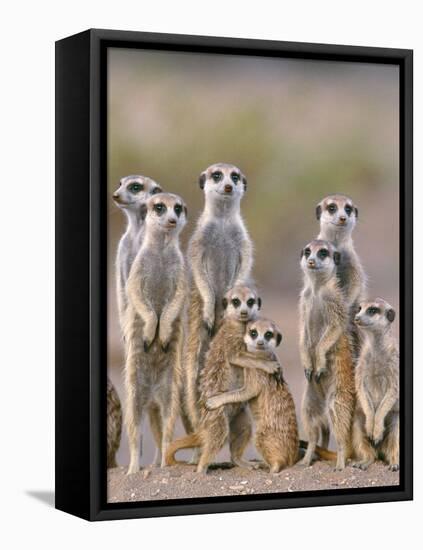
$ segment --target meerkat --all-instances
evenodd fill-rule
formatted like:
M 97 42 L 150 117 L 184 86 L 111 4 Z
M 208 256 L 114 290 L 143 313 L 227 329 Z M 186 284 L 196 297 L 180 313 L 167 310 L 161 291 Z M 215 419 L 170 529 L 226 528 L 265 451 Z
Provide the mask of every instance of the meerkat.
M 206 408 L 207 399 L 219 393 L 241 386 L 243 382 L 243 368 L 231 367 L 231 363 L 246 369 L 260 368 L 269 373 L 275 373 L 279 367 L 273 354 L 265 351 L 252 353 L 247 351 L 244 341 L 245 326 L 248 321 L 256 317 L 261 305 L 261 301 L 253 290 L 246 286 L 238 286 L 228 292 L 223 300 L 224 318 L 219 330 L 213 340 L 206 356 L 205 364 L 200 374 L 199 387 L 200 392 L 199 405 L 200 420 L 198 428 L 194 433 L 179 439 L 168 446 L 166 461 L 168 465 L 178 464 L 174 456 L 179 449 L 188 448 L 200 448 L 200 455 L 196 472 L 206 472 L 209 465 L 228 439 L 230 448 L 232 463 L 242 467 L 252 467 L 252 463 L 242 459 L 242 455 L 251 437 L 251 424 L 248 413 L 244 405 L 239 403 L 211 411 Z
M 302 403 L 302 417 L 304 429 L 309 441 L 306 453 L 302 461 L 302 465 L 310 465 L 320 436 L 322 435 L 322 448 L 327 446 L 326 438 L 330 419 L 337 446 L 337 455 L 336 470 L 345 468 L 345 462 L 351 452 L 351 430 L 355 399 L 353 362 L 348 330 L 348 308 L 335 271 L 341 260 L 341 255 L 329 241 L 313 240 L 301 251 L 301 265 L 304 275 L 304 285 L 300 299 L 300 354 L 307 381 Z
M 207 408 L 211 410 L 230 404 L 248 402 L 255 422 L 255 445 L 269 467 L 271 473 L 278 473 L 281 469 L 291 466 L 299 460 L 299 442 L 297 421 L 294 401 L 287 385 L 283 379 L 281 370 L 278 377 L 257 369 L 246 369 L 244 373 L 244 384 L 242 388 L 220 394 L 207 399 L 206 404 Z M 281 342 L 282 336 L 276 325 L 272 321 L 262 318 L 247 323 L 244 339 L 247 350 L 252 353 L 266 351 L 270 352 L 276 360 L 275 349 Z
M 364 335 L 364 342 L 356 368 L 356 384 L 357 402 L 353 426 L 353 439 L 354 453 L 358 459 L 354 465 L 364 470 L 378 458 L 382 458 L 389 466 L 391 470 L 395 471 L 399 469 L 399 351 L 396 339 L 392 333 L 392 323 L 395 318 L 395 310 L 384 300 L 379 298 L 373 301 L 361 303 L 354 321 Z
M 324 198 L 316 207 L 316 216 L 320 223 L 320 232 L 317 239 L 330 241 L 341 255 L 341 260 L 337 267 L 337 274 L 339 278 L 341 287 L 346 297 L 349 315 L 350 331 L 352 339 L 354 358 L 358 357 L 361 345 L 359 332 L 354 324 L 354 318 L 359 302 L 365 299 L 366 293 L 366 276 L 360 260 L 353 243 L 352 234 L 358 219 L 358 209 L 349 197 L 339 194 L 334 194 Z
M 141 205 L 146 202 L 151 195 L 162 192 L 162 188 L 152 179 L 141 175 L 130 175 L 120 179 L 119 186 L 113 194 L 113 199 L 116 205 L 125 213 L 127 220 L 127 225 L 126 230 L 119 242 L 117 250 L 116 261 L 116 280 L 118 311 L 120 324 L 122 327 L 124 312 L 127 306 L 126 285 L 132 263 L 142 242 L 143 234 L 143 220 L 141 216 Z
M 120 400 L 116 390 L 108 377 L 107 380 L 107 468 L 117 468 L 116 455 L 120 445 L 122 428 L 122 410 Z
M 179 406 L 178 399 L 183 333 L 182 321 L 183 309 L 187 295 L 187 287 L 185 263 L 179 245 L 179 235 L 186 222 L 187 210 L 185 203 L 178 195 L 159 193 L 150 198 L 141 208 L 142 216 L 145 220 L 145 233 L 141 247 L 132 265 L 127 283 L 128 305 L 125 315 L 124 331 L 127 348 L 125 371 L 126 401 L 125 421 L 129 439 L 130 457 L 129 474 L 139 471 L 140 439 L 140 425 L 144 412 L 148 410 L 157 447 L 156 462 L 164 466 L 164 452 L 172 437 Z
M 185 402 L 193 429 L 197 426 L 199 421 L 198 400 L 198 375 L 204 362 L 204 357 L 213 334 L 218 330 L 222 315 L 222 301 L 226 292 L 233 287 L 242 284 L 248 284 L 253 260 L 252 244 L 240 213 L 240 203 L 247 187 L 247 180 L 241 171 L 234 165 L 220 163 L 209 166 L 200 176 L 199 185 L 205 195 L 205 206 L 189 244 L 187 257 L 191 276 L 190 302 L 188 316 L 187 344 L 184 356 L 187 377 Z

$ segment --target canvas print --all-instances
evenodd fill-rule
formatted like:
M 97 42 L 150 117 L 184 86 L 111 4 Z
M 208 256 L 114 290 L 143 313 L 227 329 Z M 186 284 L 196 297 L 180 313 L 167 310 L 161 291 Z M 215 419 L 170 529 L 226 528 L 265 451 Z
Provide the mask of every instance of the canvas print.
M 110 47 L 107 51 L 107 283 L 107 501 L 111 503 L 331 490 L 398 485 L 400 473 L 399 328 L 399 69 L 397 65 L 180 52 Z

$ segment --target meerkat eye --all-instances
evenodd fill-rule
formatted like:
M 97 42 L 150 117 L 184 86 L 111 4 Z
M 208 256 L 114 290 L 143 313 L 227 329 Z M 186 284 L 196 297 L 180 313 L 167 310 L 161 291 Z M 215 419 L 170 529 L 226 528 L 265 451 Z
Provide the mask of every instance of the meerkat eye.
M 337 211 L 337 207 L 336 204 L 333 203 L 328 205 L 327 210 L 332 214 L 336 212 Z
M 367 309 L 367 314 L 371 316 L 375 315 L 375 314 L 379 313 L 379 309 L 373 306 L 372 306 Z
M 182 206 L 179 204 L 177 204 L 174 206 L 174 210 L 178 217 L 179 217 L 182 211 Z
M 154 205 L 154 209 L 157 213 L 161 214 L 165 209 L 165 205 L 162 203 L 158 203 Z
M 218 171 L 217 172 L 213 172 L 211 176 L 214 181 L 214 182 L 218 182 L 222 179 L 223 175 L 222 172 Z
M 238 298 L 234 298 L 232 301 L 233 306 L 236 308 L 238 308 L 240 306 L 241 302 Z
M 239 182 L 240 178 L 239 174 L 235 173 L 232 173 L 231 175 L 231 179 L 236 185 Z
M 255 299 L 251 298 L 247 300 L 247 306 L 251 308 L 252 307 L 255 305 Z
M 310 248 L 306 248 L 304 251 L 304 254 L 306 258 L 310 256 L 311 252 Z
M 352 206 L 347 204 L 345 207 L 345 211 L 348 216 L 350 216 L 352 212 Z
M 272 339 L 274 335 L 272 331 L 266 331 L 264 335 L 264 338 L 269 341 L 270 340 Z
M 249 331 L 250 336 L 252 339 L 256 339 L 258 335 L 258 333 L 256 329 L 253 329 Z
M 321 249 L 320 251 L 319 249 L 318 256 L 322 259 L 326 259 L 324 258 L 328 257 L 329 253 L 327 249 Z
M 137 193 L 141 191 L 141 189 L 142 191 L 144 186 L 142 184 L 135 182 L 136 183 L 132 183 L 128 186 L 128 190 L 133 193 Z
M 157 194 L 162 192 L 161 188 L 159 187 L 154 187 L 151 192 L 152 195 Z

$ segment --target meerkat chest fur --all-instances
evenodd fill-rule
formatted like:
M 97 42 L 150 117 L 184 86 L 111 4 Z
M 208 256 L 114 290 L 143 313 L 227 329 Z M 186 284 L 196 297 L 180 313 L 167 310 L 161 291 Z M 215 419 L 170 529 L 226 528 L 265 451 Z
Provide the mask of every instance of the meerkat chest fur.
M 203 262 L 216 295 L 223 295 L 234 283 L 238 274 L 240 263 L 240 252 L 242 244 L 248 237 L 242 221 L 240 217 L 233 219 L 215 219 L 207 221 L 203 227 L 201 241 L 203 252 Z
M 398 353 L 396 347 L 390 345 L 386 346 L 374 344 L 373 342 L 367 341 L 362 352 L 362 360 L 360 364 L 358 376 L 362 379 L 363 384 L 369 393 L 373 404 L 377 408 L 384 397 L 387 391 L 392 386 L 392 382 L 398 380 Z

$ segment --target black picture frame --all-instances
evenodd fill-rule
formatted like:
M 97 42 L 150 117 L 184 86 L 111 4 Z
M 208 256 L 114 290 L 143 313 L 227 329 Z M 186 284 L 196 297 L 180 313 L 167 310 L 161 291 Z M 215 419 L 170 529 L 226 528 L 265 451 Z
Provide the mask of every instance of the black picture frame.
M 95 28 L 56 42 L 56 435 L 56 508 L 89 520 L 101 520 L 331 505 L 410 500 L 413 494 L 413 382 L 412 363 L 413 335 L 412 298 L 413 158 L 413 50 L 317 44 L 102 30 Z M 401 438 L 401 460 L 400 485 L 393 487 L 371 487 L 360 489 L 342 489 L 283 494 L 234 496 L 115 504 L 106 503 L 106 318 L 106 203 L 107 199 L 106 124 L 106 52 L 108 47 L 117 47 L 326 60 L 398 65 L 400 72 L 400 268 Z

